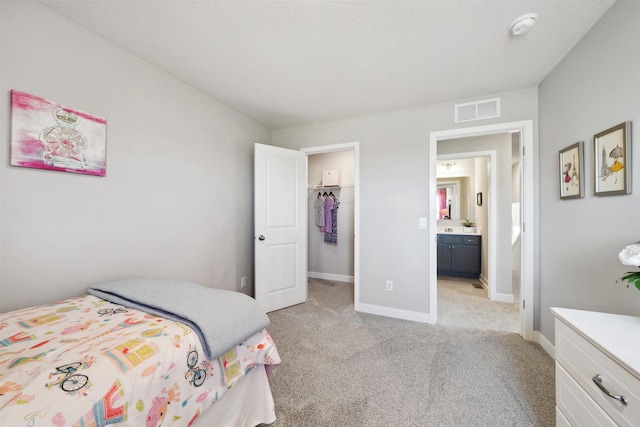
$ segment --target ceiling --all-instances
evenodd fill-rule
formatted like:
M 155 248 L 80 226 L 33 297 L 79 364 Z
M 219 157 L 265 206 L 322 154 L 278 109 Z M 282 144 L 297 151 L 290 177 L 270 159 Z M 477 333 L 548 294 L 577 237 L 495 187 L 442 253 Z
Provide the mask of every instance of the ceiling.
M 201 91 L 261 123 L 272 130 L 459 99 L 470 98 L 503 91 L 534 87 L 547 75 L 616 0 L 294 0 L 102 0 L 38 0 L 44 4 Z M 530 33 L 518 37 L 512 36 L 507 29 L 517 17 L 533 11 L 540 15 Z

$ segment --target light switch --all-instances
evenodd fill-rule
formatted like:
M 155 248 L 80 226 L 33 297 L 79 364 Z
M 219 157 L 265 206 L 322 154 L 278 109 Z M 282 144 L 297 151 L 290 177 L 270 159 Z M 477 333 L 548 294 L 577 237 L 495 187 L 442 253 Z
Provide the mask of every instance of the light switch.
M 419 218 L 419 229 L 426 229 L 427 227 L 427 218 Z

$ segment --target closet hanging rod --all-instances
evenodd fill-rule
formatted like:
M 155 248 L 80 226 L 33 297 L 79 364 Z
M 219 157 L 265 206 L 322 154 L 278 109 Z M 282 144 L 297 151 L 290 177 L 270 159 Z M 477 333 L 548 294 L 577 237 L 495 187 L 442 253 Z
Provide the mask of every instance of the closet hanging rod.
M 354 188 L 354 185 L 346 185 L 332 186 L 312 185 L 308 185 L 307 188 L 316 190 L 317 189 L 339 189 L 337 190 L 344 188 Z

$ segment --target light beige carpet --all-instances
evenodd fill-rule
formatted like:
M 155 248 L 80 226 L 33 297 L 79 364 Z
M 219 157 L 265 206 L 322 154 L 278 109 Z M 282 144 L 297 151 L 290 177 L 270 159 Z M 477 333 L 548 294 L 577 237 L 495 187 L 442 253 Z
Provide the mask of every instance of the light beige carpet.
M 488 299 L 488 292 L 486 288 L 477 289 L 470 283 L 447 278 L 446 280 L 438 279 L 438 324 L 447 327 L 451 327 L 492 331 L 501 331 L 518 333 L 520 329 L 519 311 L 513 303 L 496 302 Z
M 269 330 L 277 345 L 283 362 L 270 379 L 277 417 L 273 427 L 328 426 L 551 426 L 555 425 L 554 362 L 538 345 L 524 341 L 518 334 L 508 331 L 514 313 L 502 307 L 494 310 L 505 315 L 503 320 L 493 320 L 479 309 L 463 308 L 466 299 L 483 306 L 489 301 L 456 284 L 441 284 L 439 303 L 440 325 L 430 325 L 353 312 L 353 286 L 347 283 L 310 280 L 308 302 L 272 313 Z

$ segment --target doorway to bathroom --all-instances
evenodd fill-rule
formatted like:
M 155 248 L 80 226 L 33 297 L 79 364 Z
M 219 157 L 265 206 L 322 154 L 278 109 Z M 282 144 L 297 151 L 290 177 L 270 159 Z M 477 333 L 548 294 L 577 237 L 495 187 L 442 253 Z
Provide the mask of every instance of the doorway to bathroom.
M 514 243 L 513 224 L 519 224 L 519 145 L 519 132 L 507 132 L 486 137 L 470 137 L 460 140 L 443 141 L 438 146 L 436 214 L 438 228 L 437 261 L 438 311 L 438 323 L 444 325 L 481 324 L 488 328 L 506 332 L 520 332 L 519 306 L 520 284 L 520 260 L 518 248 L 519 239 Z M 490 282 L 488 268 L 491 264 L 489 244 L 497 246 L 498 260 L 494 275 L 496 279 Z M 468 152 L 470 148 L 491 148 L 486 156 L 481 152 Z M 498 216 L 497 228 L 490 228 L 489 216 Z M 496 179 L 497 195 L 490 192 L 490 182 Z M 493 177 L 490 173 L 492 161 L 498 165 Z M 507 249 L 505 242 L 508 237 L 512 245 Z M 491 209 L 493 198 L 496 198 L 495 209 Z
M 488 157 L 487 167 L 489 179 L 487 191 L 480 196 L 473 194 L 472 199 L 477 197 L 476 204 L 482 196 L 482 205 L 487 204 L 487 217 L 486 280 L 488 284 L 489 298 L 503 301 L 518 298 L 517 302 L 520 309 L 519 333 L 527 340 L 533 341 L 533 315 L 535 302 L 533 296 L 533 240 L 535 223 L 533 219 L 534 206 L 533 201 L 533 158 L 524 154 L 532 151 L 533 137 L 533 129 L 532 120 L 492 125 L 435 132 L 430 133 L 431 184 L 430 189 L 430 199 L 433 204 L 437 196 L 437 170 L 439 162 L 466 157 Z M 508 253 L 511 261 L 511 229 L 498 229 L 498 222 L 511 224 L 512 218 L 511 197 L 507 198 L 504 190 L 500 190 L 503 179 L 511 180 L 512 172 L 511 149 L 508 153 L 508 160 L 491 146 L 479 145 L 477 140 L 466 148 L 453 148 L 455 144 L 449 145 L 455 140 L 460 140 L 462 144 L 469 137 L 490 139 L 501 134 L 510 134 L 518 132 L 520 143 L 515 156 L 520 159 L 519 172 L 520 179 L 518 185 L 521 197 L 519 227 L 528 233 L 520 233 L 521 252 L 519 257 L 520 285 L 520 292 L 514 292 L 511 288 L 513 281 L 511 262 L 503 262 L 503 256 Z M 437 322 L 437 242 L 438 218 L 435 208 L 431 215 L 430 264 L 430 298 L 432 321 Z M 500 195 L 504 196 L 498 205 Z

